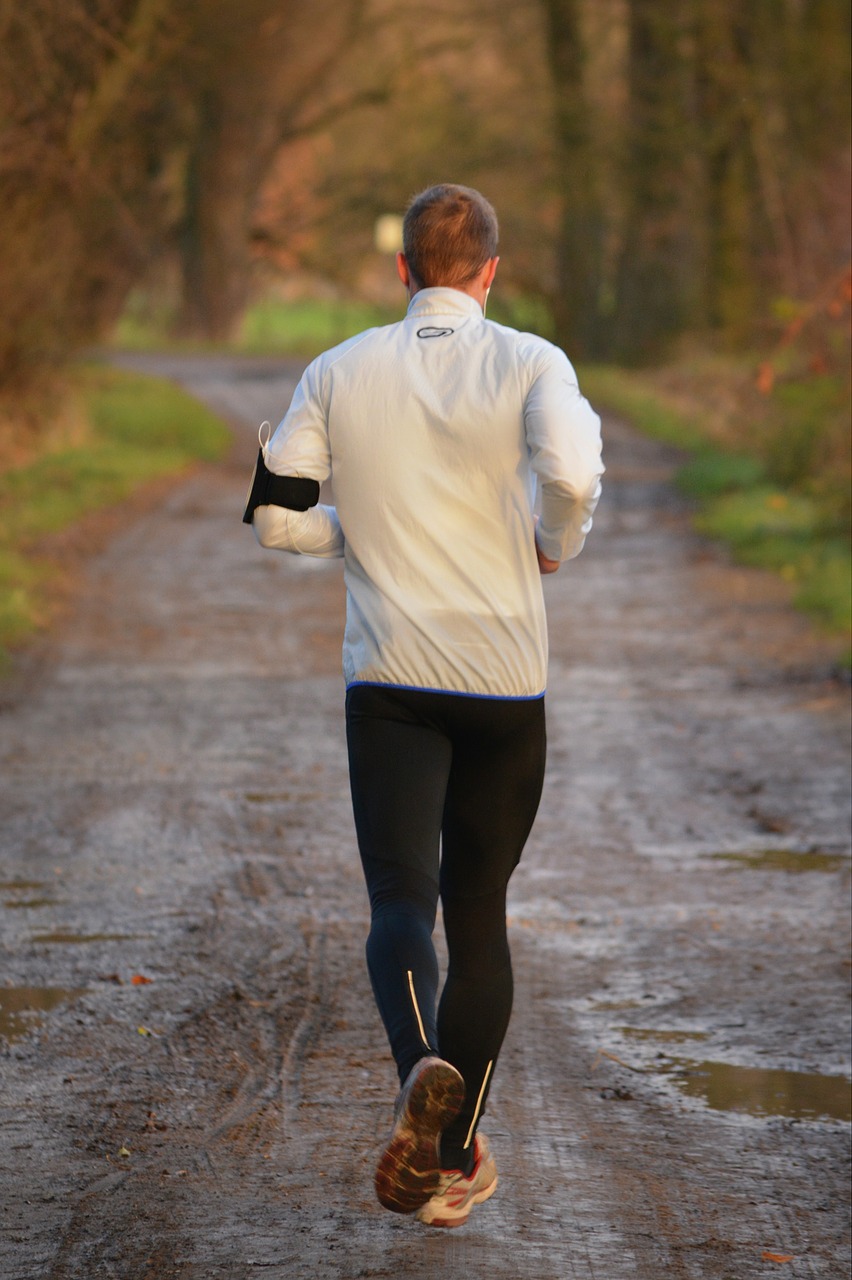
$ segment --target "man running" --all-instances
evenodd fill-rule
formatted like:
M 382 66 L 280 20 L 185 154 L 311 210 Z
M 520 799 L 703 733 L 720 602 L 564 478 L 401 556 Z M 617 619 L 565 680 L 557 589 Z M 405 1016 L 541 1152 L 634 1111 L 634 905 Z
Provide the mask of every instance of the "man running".
M 459 1226 L 497 1187 L 496 1165 L 479 1127 L 510 1016 L 513 982 L 506 926 L 506 893 L 538 808 L 545 763 L 546 622 L 540 577 L 581 551 L 599 495 L 602 466 L 599 418 L 581 395 L 573 368 L 562 351 L 543 339 L 487 321 L 483 310 L 497 267 L 497 218 L 488 200 L 470 188 L 444 183 L 416 195 L 405 216 L 398 273 L 411 298 L 404 320 L 359 334 L 317 358 L 305 371 L 287 414 L 259 458 L 246 516 L 263 547 L 344 560 L 347 606 L 343 657 L 351 789 L 359 849 L 372 907 L 366 962 L 401 1083 L 392 1133 L 378 1163 L 375 1184 L 381 1204 L 434 1226 Z M 442 994 L 432 938 L 440 896 L 449 960 Z M 335 507 L 318 505 L 319 483 L 332 475 Z

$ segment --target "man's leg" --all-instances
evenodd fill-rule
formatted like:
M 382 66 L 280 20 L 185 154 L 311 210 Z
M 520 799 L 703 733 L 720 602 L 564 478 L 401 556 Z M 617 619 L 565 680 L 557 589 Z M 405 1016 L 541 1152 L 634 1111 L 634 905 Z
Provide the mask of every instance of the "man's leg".
M 402 1082 L 392 1130 L 376 1167 L 375 1190 L 384 1207 L 403 1214 L 413 1212 L 427 1202 L 437 1188 L 440 1174 L 440 1133 L 457 1113 L 464 1097 L 464 1082 L 456 1068 L 437 1057 L 435 1015 L 438 969 L 432 938 L 437 903 L 440 827 L 450 760 L 450 745 L 435 725 L 424 722 L 419 713 L 426 695 L 358 686 L 347 696 L 347 723 L 353 803 L 360 850 L 371 903 L 371 928 L 367 946 L 367 959 L 375 996 Z
M 367 962 L 378 1007 L 402 1082 L 418 1059 L 437 1050 L 436 1015 L 438 968 L 432 937 L 437 906 L 440 832 L 451 754 L 450 742 L 435 729 L 420 722 L 410 709 L 410 695 L 391 689 L 357 685 L 347 695 L 347 727 L 353 807 L 360 852 L 371 903 L 371 928 L 367 944 Z
M 441 1055 L 460 1069 L 467 1089 L 464 1104 L 456 1120 L 443 1133 L 441 1166 L 469 1171 L 475 1155 L 474 1140 L 509 1021 L 513 994 L 513 980 L 506 925 L 506 888 L 533 824 L 540 797 L 544 773 L 546 743 L 543 701 L 459 700 L 453 737 L 453 758 L 444 816 L 441 894 L 450 965 L 438 1013 L 438 1043 Z

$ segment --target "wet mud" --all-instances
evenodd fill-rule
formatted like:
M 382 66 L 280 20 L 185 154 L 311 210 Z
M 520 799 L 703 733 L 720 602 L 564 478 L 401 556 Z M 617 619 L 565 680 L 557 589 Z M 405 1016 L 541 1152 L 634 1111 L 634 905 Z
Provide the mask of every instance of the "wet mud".
M 669 483 L 678 456 L 608 421 L 606 492 L 586 552 L 545 583 L 550 618 L 549 763 L 540 815 L 509 895 L 516 1005 L 484 1123 L 500 1170 L 499 1192 L 457 1232 L 434 1231 L 381 1209 L 372 1194 L 372 1166 L 390 1123 L 395 1081 L 362 958 L 368 917 L 349 809 L 339 665 L 344 598 L 339 566 L 262 553 L 240 519 L 258 422 L 282 416 L 299 370 L 285 362 L 197 359 L 152 362 L 234 421 L 235 453 L 117 521 L 74 569 L 73 604 L 51 637 L 24 655 L 0 692 L 0 1192 L 0 1275 L 11 1280 L 356 1280 L 486 1276 L 495 1280 L 838 1280 L 849 1273 L 849 694 L 831 645 L 790 610 L 786 587 L 740 567 L 691 532 L 687 509 Z

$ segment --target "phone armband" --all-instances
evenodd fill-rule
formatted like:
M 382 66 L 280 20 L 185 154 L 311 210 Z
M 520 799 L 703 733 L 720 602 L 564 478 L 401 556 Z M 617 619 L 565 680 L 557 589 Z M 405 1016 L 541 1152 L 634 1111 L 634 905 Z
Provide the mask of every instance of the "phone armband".
M 251 525 L 255 508 L 264 505 L 274 505 L 302 512 L 316 505 L 319 501 L 320 485 L 318 481 L 300 477 L 275 475 L 266 466 L 263 448 L 260 447 L 249 489 L 242 522 Z

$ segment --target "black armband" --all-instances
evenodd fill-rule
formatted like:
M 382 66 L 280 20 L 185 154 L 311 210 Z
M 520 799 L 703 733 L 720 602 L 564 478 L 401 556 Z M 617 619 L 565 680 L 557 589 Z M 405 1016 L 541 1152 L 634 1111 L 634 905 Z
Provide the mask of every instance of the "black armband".
M 263 449 L 259 450 L 243 516 L 243 523 L 252 524 L 254 510 L 261 505 L 274 505 L 302 512 L 318 504 L 320 491 L 320 483 L 312 479 L 290 476 L 278 476 L 269 471 L 265 463 Z

